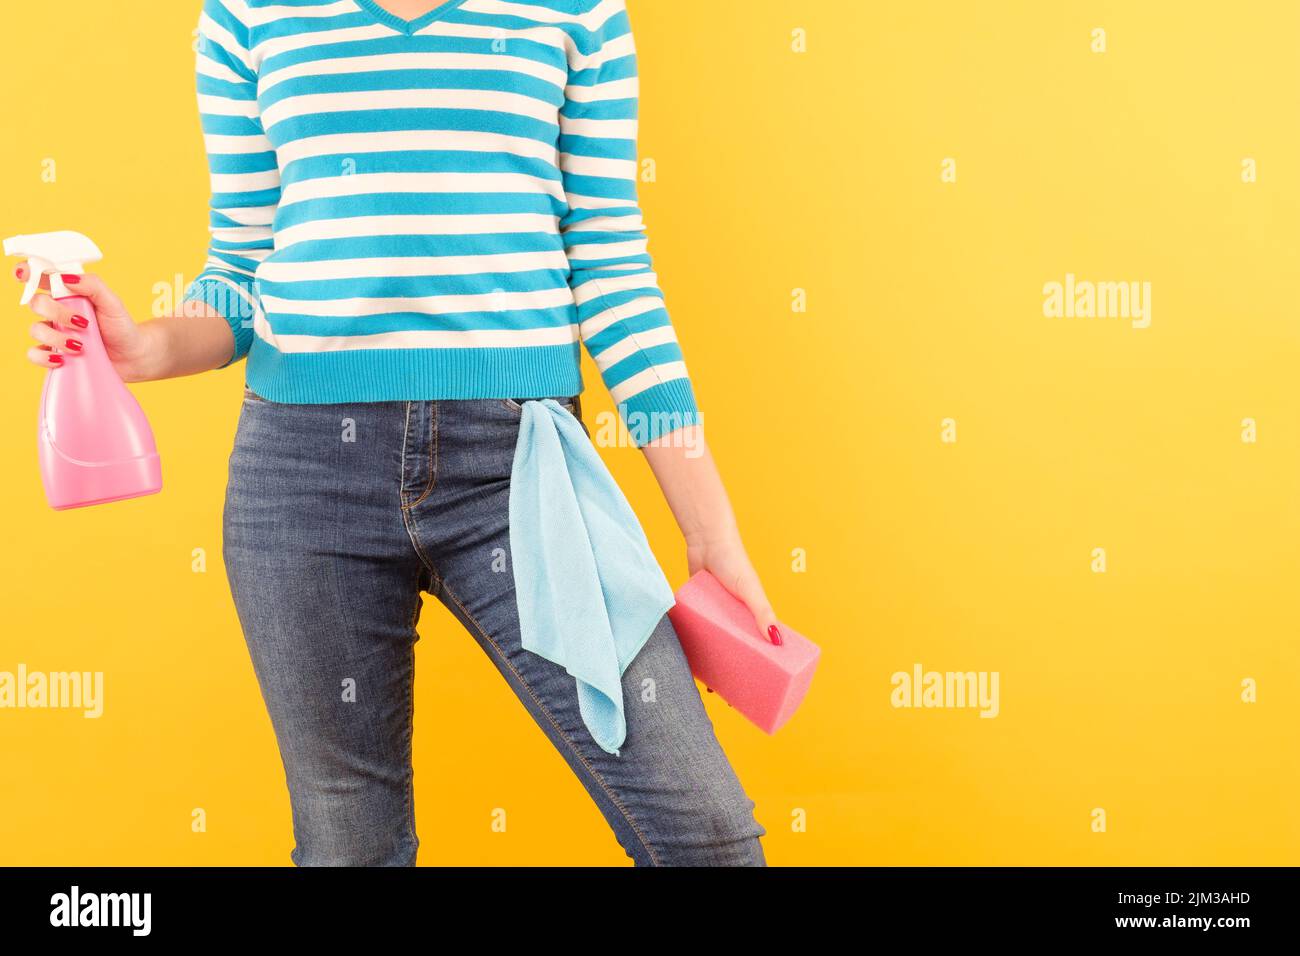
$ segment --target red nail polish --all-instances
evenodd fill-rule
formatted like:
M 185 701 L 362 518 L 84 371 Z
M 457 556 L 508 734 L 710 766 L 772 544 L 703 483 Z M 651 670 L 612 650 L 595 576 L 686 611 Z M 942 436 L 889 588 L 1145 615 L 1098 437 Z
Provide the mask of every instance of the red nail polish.
M 62 365 L 64 360 L 60 355 L 50 355 L 48 359 L 50 365 L 57 367 Z
M 21 279 L 23 278 L 24 272 L 24 268 L 20 267 L 15 270 L 15 277 Z
M 65 347 L 68 350 L 74 352 L 80 352 L 84 345 L 78 340 L 70 338 L 66 340 Z
M 714 693 L 713 689 L 710 687 L 706 687 L 706 691 L 709 693 Z
M 779 631 L 776 625 L 771 625 L 768 630 L 768 635 L 772 644 L 779 646 L 783 646 L 783 640 Z
M 66 274 L 61 277 L 65 284 L 78 284 L 81 280 L 81 276 L 76 274 Z
M 72 316 L 71 321 L 72 325 L 81 329 L 87 329 L 89 325 L 88 320 L 81 316 Z

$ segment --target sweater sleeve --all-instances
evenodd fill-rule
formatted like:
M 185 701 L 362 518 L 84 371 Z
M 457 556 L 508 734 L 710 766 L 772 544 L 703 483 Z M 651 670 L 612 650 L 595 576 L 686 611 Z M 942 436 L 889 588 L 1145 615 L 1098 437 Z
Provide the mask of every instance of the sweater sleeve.
M 560 224 L 571 271 L 570 282 L 578 309 L 581 338 L 594 360 L 637 446 L 701 420 L 683 358 L 650 257 L 637 194 L 638 77 L 634 43 L 624 0 L 586 0 L 578 29 L 574 30 L 565 100 L 560 113 L 560 165 L 569 208 Z
M 198 102 L 211 180 L 210 225 L 211 240 L 204 269 L 186 291 L 185 301 L 202 301 L 224 316 L 234 332 L 235 348 L 228 365 L 246 355 L 254 339 L 253 320 L 259 309 L 253 277 L 257 266 L 273 250 L 273 221 L 280 194 L 280 181 L 275 151 L 264 131 L 257 104 L 257 77 L 250 51 L 249 30 L 238 14 L 246 15 L 246 0 L 206 0 L 200 19 L 196 62 Z

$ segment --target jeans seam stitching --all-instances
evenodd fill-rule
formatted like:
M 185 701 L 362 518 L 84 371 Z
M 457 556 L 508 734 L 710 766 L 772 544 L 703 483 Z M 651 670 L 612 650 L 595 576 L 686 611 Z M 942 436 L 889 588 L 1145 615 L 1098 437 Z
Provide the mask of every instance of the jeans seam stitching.
M 488 642 L 504 665 L 513 673 L 544 715 L 593 779 L 597 782 L 637 836 L 655 866 L 661 866 L 658 856 L 629 811 L 619 799 L 603 777 L 587 760 L 575 743 L 558 723 L 550 710 L 538 696 L 525 677 L 517 670 L 499 645 L 486 631 L 443 580 L 441 588 L 472 624 L 484 640 Z
M 424 501 L 432 492 L 437 481 L 438 455 L 438 406 L 436 402 L 430 402 L 431 427 L 429 459 L 429 467 L 430 475 L 428 484 L 419 499 L 411 503 L 407 508 L 414 508 Z
M 418 527 L 418 520 L 413 511 L 414 506 L 417 502 L 407 505 L 401 500 L 406 495 L 399 490 L 399 512 L 405 529 L 418 559 L 431 576 L 431 587 L 441 587 L 441 576 L 425 551 L 419 540 Z M 405 451 L 406 443 L 404 434 L 403 449 L 403 463 L 405 460 Z M 421 497 L 420 502 L 427 496 L 429 489 Z M 433 465 L 436 472 L 436 458 Z M 408 403 L 408 423 L 410 403 Z M 436 425 L 434 431 L 436 437 Z
M 407 706 L 408 715 L 406 729 L 406 812 L 408 835 L 413 846 L 418 847 L 418 839 L 415 827 L 413 781 L 414 773 L 413 762 L 414 694 L 415 668 L 415 643 L 418 639 L 417 625 L 421 605 L 420 586 L 421 568 L 417 564 L 414 581 L 414 598 L 410 620 L 411 642 L 408 654 Z
M 407 710 L 408 714 L 406 730 L 406 814 L 408 835 L 413 846 L 419 845 L 415 827 L 413 801 L 413 724 L 414 710 L 415 648 L 412 642 L 409 652 L 407 691 Z M 414 612 L 412 630 L 414 634 Z M 416 607 L 418 612 L 418 594 Z
M 431 576 L 431 588 L 435 589 L 442 586 L 442 580 L 440 575 L 424 550 L 418 539 L 418 521 L 410 510 L 403 508 L 400 510 L 403 523 L 418 559 Z
M 406 454 L 410 422 L 411 402 L 406 402 L 405 420 L 399 467 L 399 501 L 402 509 L 406 510 L 408 494 L 406 490 Z

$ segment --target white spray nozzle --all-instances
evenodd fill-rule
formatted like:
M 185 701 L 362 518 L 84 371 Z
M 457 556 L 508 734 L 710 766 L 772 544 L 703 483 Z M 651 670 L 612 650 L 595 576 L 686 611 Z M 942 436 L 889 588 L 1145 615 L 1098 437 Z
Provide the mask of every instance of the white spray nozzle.
M 62 274 L 81 274 L 85 264 L 102 260 L 102 253 L 89 237 L 73 231 L 52 232 L 17 236 L 5 239 L 2 244 L 5 255 L 27 259 L 29 274 L 20 304 L 27 304 L 37 292 L 42 275 L 49 275 L 51 292 L 55 298 L 64 298 L 72 295 L 61 280 Z

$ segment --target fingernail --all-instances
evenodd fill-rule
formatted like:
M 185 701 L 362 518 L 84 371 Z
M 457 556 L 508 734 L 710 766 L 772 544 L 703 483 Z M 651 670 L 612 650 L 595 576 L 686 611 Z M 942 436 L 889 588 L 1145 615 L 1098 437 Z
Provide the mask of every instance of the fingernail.
M 87 329 L 89 325 L 88 320 L 81 316 L 72 316 L 71 321 L 72 325 L 81 329 Z
M 65 348 L 73 352 L 80 352 L 83 347 L 82 341 L 70 338 L 66 340 Z
M 82 276 L 75 274 L 66 274 L 61 277 L 65 284 L 76 284 L 80 282 Z
M 779 631 L 776 625 L 771 625 L 768 630 L 768 635 L 772 644 L 779 646 L 783 646 L 783 640 Z
M 61 356 L 57 355 L 50 355 L 48 359 L 49 363 L 53 366 L 57 367 L 62 365 L 64 360 Z
M 15 271 L 16 278 L 22 279 L 24 274 L 24 270 L 22 267 L 18 267 Z
M 709 693 L 714 693 L 713 689 L 710 687 L 706 687 L 706 691 Z

